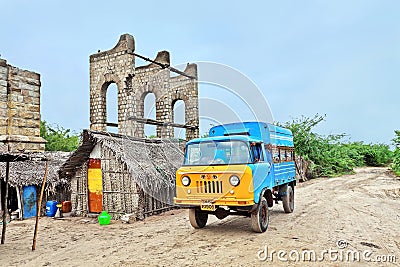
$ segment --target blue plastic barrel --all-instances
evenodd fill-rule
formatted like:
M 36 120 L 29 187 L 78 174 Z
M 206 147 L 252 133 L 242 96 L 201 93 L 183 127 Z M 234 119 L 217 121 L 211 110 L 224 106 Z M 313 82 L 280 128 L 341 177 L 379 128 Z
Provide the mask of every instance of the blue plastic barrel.
M 52 201 L 47 201 L 46 204 L 46 216 L 50 217 L 54 217 L 57 211 L 57 206 L 55 206 L 59 203 L 57 201 L 51 200 Z

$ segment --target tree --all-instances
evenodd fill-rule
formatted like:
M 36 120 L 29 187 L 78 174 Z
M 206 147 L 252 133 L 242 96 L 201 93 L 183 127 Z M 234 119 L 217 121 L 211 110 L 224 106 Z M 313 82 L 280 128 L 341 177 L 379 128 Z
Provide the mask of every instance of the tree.
M 49 125 L 46 121 L 41 121 L 40 126 L 40 133 L 41 137 L 45 139 L 47 142 L 45 146 L 45 151 L 72 151 L 76 150 L 79 144 L 79 134 L 71 133 L 71 129 L 65 129 L 59 125 L 53 126 Z

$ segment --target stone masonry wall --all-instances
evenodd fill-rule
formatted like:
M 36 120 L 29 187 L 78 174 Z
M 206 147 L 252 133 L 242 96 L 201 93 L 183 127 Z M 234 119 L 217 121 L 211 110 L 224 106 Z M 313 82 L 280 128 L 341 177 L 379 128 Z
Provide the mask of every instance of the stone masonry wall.
M 174 120 L 173 115 L 173 110 L 175 102 L 179 100 L 183 100 L 185 104 L 185 124 L 197 126 L 199 125 L 199 118 L 198 95 L 198 85 L 197 80 L 193 80 L 184 76 L 180 75 L 170 79 L 170 85 L 168 89 L 168 93 L 171 97 L 171 107 L 167 107 L 163 110 L 164 114 L 172 111 L 172 121 Z M 185 73 L 198 78 L 197 68 L 197 64 L 188 64 L 184 71 Z M 196 130 L 186 129 L 186 139 L 188 140 L 199 137 L 199 129 L 197 128 Z
M 90 112 L 91 130 L 106 131 L 107 124 L 106 103 L 106 93 L 108 86 L 112 83 L 116 83 L 118 88 L 118 133 L 136 137 L 144 137 L 144 125 L 130 119 L 131 117 L 144 118 L 144 98 L 149 93 L 154 93 L 156 100 L 156 120 L 164 122 L 174 122 L 173 113 L 174 102 L 182 99 L 185 103 L 185 122 L 189 125 L 197 126 L 196 130 L 187 130 L 187 139 L 198 137 L 198 127 L 199 123 L 198 102 L 197 65 L 189 64 L 184 72 L 196 78 L 191 79 L 182 75 L 171 77 L 170 70 L 153 63 L 135 68 L 135 41 L 131 35 L 124 34 L 113 49 L 95 54 L 90 56 Z M 157 126 L 157 137 L 168 138 L 173 138 L 173 127 Z M 170 56 L 168 51 L 160 51 L 154 61 L 170 66 Z
M 8 64 L 6 60 L 0 58 L 0 141 L 9 145 L 9 152 L 16 152 L 24 150 L 26 152 L 35 152 L 44 151 L 46 141 L 40 137 L 40 75 L 34 72 L 19 69 Z
M 131 92 L 130 81 L 135 65 L 134 57 L 132 54 L 135 46 L 133 37 L 125 34 L 121 36 L 119 41 L 113 49 L 95 54 L 90 56 L 90 120 L 91 124 L 90 129 L 100 131 L 106 131 L 106 117 L 106 94 L 108 86 L 112 83 L 116 84 L 118 88 L 118 122 L 120 130 L 124 128 L 125 117 L 133 113 L 133 106 L 129 104 L 132 102 L 131 97 Z

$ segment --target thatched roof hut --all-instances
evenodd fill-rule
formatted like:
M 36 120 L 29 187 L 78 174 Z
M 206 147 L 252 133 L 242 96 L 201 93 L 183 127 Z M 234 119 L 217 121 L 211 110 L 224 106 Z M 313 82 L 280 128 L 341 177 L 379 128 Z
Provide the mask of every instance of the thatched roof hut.
M 101 163 L 98 168 L 102 171 L 99 175 L 100 185 L 97 193 L 100 197 L 99 209 L 107 210 L 117 218 L 121 215 L 127 213 L 136 213 L 139 218 L 153 211 L 172 206 L 175 189 L 175 173 L 183 161 L 183 147 L 186 141 L 158 139 L 149 139 L 135 138 L 117 134 L 108 133 L 85 130 L 82 135 L 82 144 L 70 157 L 60 169 L 60 177 L 71 179 L 71 196 L 72 208 L 79 214 L 98 212 L 97 207 L 90 195 L 90 188 L 91 174 L 90 159 L 95 159 Z
M 9 185 L 13 186 L 13 187 L 29 185 L 41 185 L 45 171 L 46 160 L 49 163 L 46 186 L 45 190 L 50 193 L 54 193 L 57 186 L 63 185 L 68 186 L 69 182 L 67 179 L 59 177 L 58 172 L 59 169 L 70 156 L 72 152 L 60 152 L 29 153 L 25 155 L 30 159 L 23 161 L 10 162 L 10 176 Z M 4 179 L 5 177 L 5 162 L 0 162 L 0 177 Z
M 42 209 L 48 199 L 56 199 L 60 201 L 65 200 L 69 200 L 70 196 L 70 188 L 68 179 L 58 177 L 58 171 L 61 166 L 70 155 L 70 152 L 61 152 L 9 153 L 1 150 L 0 157 L 0 179 L 1 189 L 0 193 L 4 195 L 6 184 L 6 161 L 9 161 L 9 180 L 7 185 L 9 189 L 8 196 L 8 207 L 11 211 L 18 210 L 21 217 L 28 218 L 33 216 L 36 212 L 36 205 L 39 189 L 44 177 L 47 161 L 48 167 L 47 178 L 44 197 L 41 205 Z

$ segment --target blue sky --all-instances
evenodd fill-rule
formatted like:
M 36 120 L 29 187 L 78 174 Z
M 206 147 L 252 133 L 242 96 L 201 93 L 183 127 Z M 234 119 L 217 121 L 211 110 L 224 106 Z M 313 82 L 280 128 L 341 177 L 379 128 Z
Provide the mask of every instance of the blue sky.
M 170 50 L 172 64 L 201 61 L 218 62 L 238 70 L 251 79 L 260 89 L 266 98 L 277 121 L 286 121 L 293 117 L 312 116 L 317 113 L 327 115 L 327 120 L 318 126 L 317 131 L 322 134 L 347 133 L 355 141 L 390 143 L 396 129 L 400 129 L 400 74 L 400 1 L 377 1 L 240 1 L 160 1 L 156 3 L 145 1 L 109 1 L 1 1 L 0 54 L 8 63 L 21 68 L 41 73 L 42 89 L 41 107 L 42 119 L 79 131 L 89 126 L 89 55 L 113 47 L 122 33 L 131 33 L 136 39 L 136 52 L 151 57 L 161 50 Z M 200 97 L 205 98 L 212 97 L 222 102 L 226 100 L 231 107 L 236 105 L 236 100 L 225 98 L 223 93 L 200 86 Z M 207 122 L 202 122 L 201 131 L 207 131 Z M 200 116 L 206 108 L 200 105 Z

